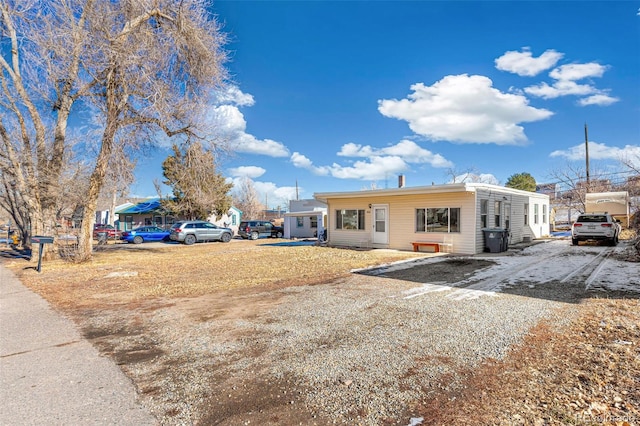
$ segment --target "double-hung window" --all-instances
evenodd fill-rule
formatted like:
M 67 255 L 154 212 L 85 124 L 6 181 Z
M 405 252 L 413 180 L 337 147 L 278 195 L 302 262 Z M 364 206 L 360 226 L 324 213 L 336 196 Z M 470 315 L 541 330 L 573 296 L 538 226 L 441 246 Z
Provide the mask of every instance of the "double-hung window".
M 342 210 L 336 210 L 336 229 L 349 230 L 365 230 L 365 210 L 348 210 L 344 209 Z
M 439 232 L 441 233 L 460 232 L 460 208 L 420 208 L 416 210 L 416 232 Z
M 487 228 L 488 224 L 487 220 L 488 214 L 488 200 L 481 200 L 480 210 L 481 222 L 481 227 L 483 228 Z
M 495 201 L 494 204 L 494 226 L 497 227 L 501 227 L 501 211 L 502 205 L 501 201 Z

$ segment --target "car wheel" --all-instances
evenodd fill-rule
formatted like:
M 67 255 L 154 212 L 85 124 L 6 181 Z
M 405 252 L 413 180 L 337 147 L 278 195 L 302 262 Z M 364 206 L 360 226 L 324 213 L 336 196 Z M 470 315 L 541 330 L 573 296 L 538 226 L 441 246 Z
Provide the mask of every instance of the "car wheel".
M 143 238 L 140 236 L 135 236 L 133 239 L 133 243 L 136 244 L 141 244 L 143 242 Z
M 196 242 L 196 238 L 195 235 L 190 234 L 185 236 L 184 243 L 187 245 L 191 245 L 195 243 Z
M 227 243 L 231 241 L 231 234 L 227 233 L 223 233 L 221 237 L 221 241 L 225 243 Z
M 256 240 L 260 237 L 259 236 L 258 232 L 255 232 L 255 231 L 250 234 L 250 238 L 253 240 Z
M 278 231 L 276 234 L 276 238 L 282 238 L 283 235 L 282 232 Z
M 609 246 L 616 246 L 618 242 L 616 237 L 614 237 L 610 240 L 609 241 Z
M 572 245 L 576 246 L 580 244 L 579 243 L 578 239 L 572 238 Z

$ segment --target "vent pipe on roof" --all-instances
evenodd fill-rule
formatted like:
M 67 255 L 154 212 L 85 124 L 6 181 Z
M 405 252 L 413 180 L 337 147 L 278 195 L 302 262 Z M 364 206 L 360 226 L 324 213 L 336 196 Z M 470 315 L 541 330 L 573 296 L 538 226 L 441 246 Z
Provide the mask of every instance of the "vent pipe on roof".
M 399 175 L 398 178 L 398 187 L 400 188 L 404 188 L 405 186 L 405 176 L 403 175 Z

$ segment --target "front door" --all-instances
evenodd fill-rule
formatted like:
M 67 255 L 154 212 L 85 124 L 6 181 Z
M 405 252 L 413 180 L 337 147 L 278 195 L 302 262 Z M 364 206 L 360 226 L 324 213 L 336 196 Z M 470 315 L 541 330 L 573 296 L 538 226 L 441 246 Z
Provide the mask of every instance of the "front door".
M 373 205 L 372 208 L 373 229 L 372 244 L 388 244 L 388 205 Z

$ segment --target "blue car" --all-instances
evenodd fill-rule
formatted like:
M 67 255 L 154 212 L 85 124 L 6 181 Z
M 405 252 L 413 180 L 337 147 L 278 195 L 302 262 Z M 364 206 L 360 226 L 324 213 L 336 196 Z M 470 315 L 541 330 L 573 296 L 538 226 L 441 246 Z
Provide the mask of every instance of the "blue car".
M 169 237 L 170 231 L 162 229 L 156 226 L 143 226 L 130 231 L 126 231 L 121 234 L 121 240 L 124 240 L 130 243 L 139 244 L 144 242 L 159 241 L 168 241 Z

